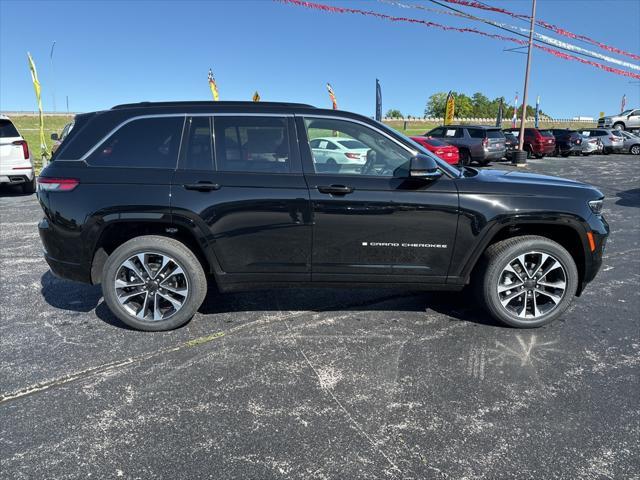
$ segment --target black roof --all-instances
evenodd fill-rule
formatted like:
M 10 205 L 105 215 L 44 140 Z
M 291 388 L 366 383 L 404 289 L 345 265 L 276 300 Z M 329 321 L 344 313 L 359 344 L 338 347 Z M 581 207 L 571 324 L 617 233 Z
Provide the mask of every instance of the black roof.
M 122 104 L 112 107 L 112 110 L 129 109 L 169 107 L 210 107 L 214 106 L 219 107 L 241 107 L 245 108 L 250 107 L 256 108 L 271 107 L 304 108 L 316 108 L 311 105 L 299 103 L 283 102 L 272 102 L 234 101 L 180 101 L 158 102 L 151 102 L 145 101 L 143 102 Z

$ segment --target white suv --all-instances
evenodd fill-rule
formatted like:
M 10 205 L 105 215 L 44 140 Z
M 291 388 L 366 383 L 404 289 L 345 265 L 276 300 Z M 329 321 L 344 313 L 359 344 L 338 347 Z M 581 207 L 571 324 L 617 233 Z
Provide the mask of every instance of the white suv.
M 0 114 L 0 184 L 20 184 L 24 193 L 34 193 L 36 186 L 36 179 L 34 169 L 30 157 L 28 145 L 24 139 L 19 133 L 9 118 Z

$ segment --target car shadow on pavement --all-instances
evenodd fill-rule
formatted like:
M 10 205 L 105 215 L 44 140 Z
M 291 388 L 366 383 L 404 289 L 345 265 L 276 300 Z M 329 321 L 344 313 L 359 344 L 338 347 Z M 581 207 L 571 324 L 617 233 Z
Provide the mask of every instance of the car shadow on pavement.
M 237 312 L 263 312 L 286 311 L 322 312 L 355 311 L 424 312 L 432 311 L 443 315 L 454 321 L 461 321 L 489 326 L 502 326 L 473 302 L 461 302 L 468 294 L 464 292 L 432 292 L 385 289 L 337 289 L 327 288 L 258 290 L 249 292 L 220 293 L 211 281 L 206 298 L 199 310 L 200 314 L 209 315 Z M 48 270 L 41 278 L 41 292 L 46 302 L 54 308 L 77 312 L 88 313 L 95 309 L 95 315 L 106 324 L 122 329 L 131 330 L 128 326 L 120 321 L 109 309 L 103 300 L 100 286 L 83 284 L 59 279 Z
M 29 193 L 29 194 L 23 192 L 20 186 L 12 185 L 0 185 L 0 197 L 27 197 L 34 194 Z
M 73 282 L 57 278 L 51 271 L 46 271 L 41 278 L 41 292 L 46 302 L 50 305 L 56 308 L 66 310 L 85 313 L 95 309 L 102 295 L 100 287 L 81 283 Z
M 339 289 L 325 288 L 258 290 L 250 292 L 220 293 L 214 285 L 210 285 L 208 293 L 198 312 L 205 314 L 254 311 L 295 311 L 326 312 L 350 310 L 364 311 L 421 312 L 433 311 L 456 320 L 490 326 L 504 326 L 492 318 L 473 301 L 460 302 L 470 295 L 466 292 L 440 292 L 410 291 L 387 289 Z
M 631 207 L 640 207 L 640 188 L 636 188 L 616 193 L 616 196 L 620 198 L 615 202 L 617 205 Z

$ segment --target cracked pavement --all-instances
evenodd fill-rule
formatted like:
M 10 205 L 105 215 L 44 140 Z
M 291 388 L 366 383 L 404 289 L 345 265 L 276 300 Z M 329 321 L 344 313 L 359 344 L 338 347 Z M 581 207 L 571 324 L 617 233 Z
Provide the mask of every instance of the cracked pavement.
M 532 160 L 528 170 L 591 182 L 606 194 L 605 213 L 612 230 L 601 273 L 559 321 L 540 329 L 523 331 L 498 326 L 462 295 L 391 290 L 275 290 L 221 295 L 212 291 L 190 324 L 173 332 L 146 333 L 129 330 L 106 309 L 99 288 L 60 280 L 51 275 L 43 259 L 36 225 L 42 214 L 34 196 L 23 196 L 6 187 L 0 190 L 0 478 L 138 478 L 365 479 L 640 478 L 639 366 L 640 362 L 640 162 L 637 156 L 612 155 L 604 157 Z

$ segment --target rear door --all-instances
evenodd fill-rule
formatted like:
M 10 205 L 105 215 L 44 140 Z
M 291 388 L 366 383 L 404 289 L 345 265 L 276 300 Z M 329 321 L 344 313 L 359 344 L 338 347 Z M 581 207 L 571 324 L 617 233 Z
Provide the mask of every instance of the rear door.
M 305 281 L 310 279 L 311 226 L 308 189 L 301 169 L 292 116 L 279 115 L 259 115 L 219 114 L 214 116 L 195 116 L 188 118 L 179 165 L 173 180 L 172 197 L 172 210 L 175 222 L 193 229 L 209 251 L 215 267 L 228 283 L 240 282 Z

